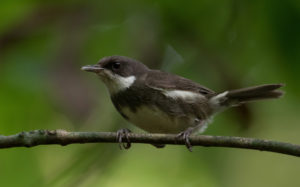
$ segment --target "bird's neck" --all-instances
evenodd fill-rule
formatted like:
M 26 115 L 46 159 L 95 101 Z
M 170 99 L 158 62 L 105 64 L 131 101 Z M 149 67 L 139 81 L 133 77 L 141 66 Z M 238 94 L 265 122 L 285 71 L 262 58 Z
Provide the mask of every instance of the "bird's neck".
M 105 84 L 111 96 L 125 90 L 131 87 L 134 83 L 136 79 L 136 77 L 134 76 L 124 77 L 116 75 L 111 79 L 103 79 L 103 81 Z

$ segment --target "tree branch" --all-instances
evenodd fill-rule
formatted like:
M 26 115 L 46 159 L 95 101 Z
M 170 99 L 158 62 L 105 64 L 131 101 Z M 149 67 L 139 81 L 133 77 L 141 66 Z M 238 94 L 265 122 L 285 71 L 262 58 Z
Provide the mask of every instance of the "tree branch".
M 79 143 L 117 143 L 116 136 L 118 135 L 114 132 L 68 132 L 64 130 L 33 130 L 35 131 L 23 132 L 8 136 L 0 135 L 0 148 L 27 147 L 31 147 L 40 145 L 55 144 L 65 145 Z M 212 146 L 217 147 L 226 147 L 250 149 L 280 153 L 300 157 L 300 145 L 293 144 L 275 141 L 251 138 L 220 136 L 198 135 L 200 136 L 191 136 L 190 141 L 193 146 L 199 145 L 208 147 Z M 166 144 L 184 145 L 184 141 L 179 139 L 173 134 L 140 134 L 130 133 L 129 138 L 132 143 Z M 125 137 L 122 141 L 126 142 Z

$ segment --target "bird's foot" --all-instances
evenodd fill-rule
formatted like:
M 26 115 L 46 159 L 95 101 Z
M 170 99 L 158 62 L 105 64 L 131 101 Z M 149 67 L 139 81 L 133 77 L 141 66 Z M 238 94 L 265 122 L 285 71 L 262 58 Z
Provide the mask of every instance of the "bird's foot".
M 119 146 L 121 150 L 124 149 L 129 149 L 131 146 L 131 142 L 130 142 L 128 134 L 132 132 L 128 129 L 124 128 L 123 129 L 119 129 L 117 132 L 117 141 L 119 142 Z M 125 137 L 126 139 L 126 143 L 123 142 L 123 138 Z
M 192 146 L 189 139 L 190 136 L 193 131 L 194 128 L 191 128 L 191 127 L 187 129 L 186 130 L 179 133 L 176 137 L 176 138 L 180 139 L 181 137 L 184 141 L 186 146 L 191 153 L 192 151 Z

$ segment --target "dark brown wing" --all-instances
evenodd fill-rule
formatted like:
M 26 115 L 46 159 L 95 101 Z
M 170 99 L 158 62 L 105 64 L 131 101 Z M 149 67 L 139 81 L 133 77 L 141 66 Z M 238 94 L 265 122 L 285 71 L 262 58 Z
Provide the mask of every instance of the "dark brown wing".
M 153 71 L 149 71 L 147 76 L 145 80 L 146 85 L 153 88 L 171 90 L 177 90 L 190 91 L 203 94 L 204 95 L 213 95 L 216 93 L 215 92 L 207 88 L 188 79 L 179 76 L 164 72 L 156 70 L 151 70 Z

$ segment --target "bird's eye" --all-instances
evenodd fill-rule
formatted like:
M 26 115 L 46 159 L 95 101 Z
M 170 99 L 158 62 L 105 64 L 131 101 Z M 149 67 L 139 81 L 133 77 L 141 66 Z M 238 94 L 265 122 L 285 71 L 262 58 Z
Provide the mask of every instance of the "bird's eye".
M 116 62 L 112 64 L 112 68 L 115 70 L 119 69 L 121 64 L 118 62 Z

